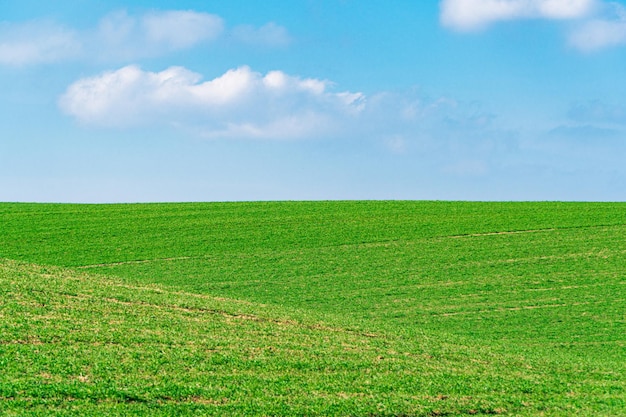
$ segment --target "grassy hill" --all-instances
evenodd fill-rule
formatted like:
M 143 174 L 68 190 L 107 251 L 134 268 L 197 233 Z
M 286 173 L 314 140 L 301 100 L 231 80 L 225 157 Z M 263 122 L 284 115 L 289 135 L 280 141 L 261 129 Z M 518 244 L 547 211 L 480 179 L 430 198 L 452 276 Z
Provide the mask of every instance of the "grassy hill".
M 509 415 L 624 415 L 626 405 L 626 204 L 562 203 L 358 202 L 286 202 L 260 203 L 100 205 L 0 204 L 0 415 L 308 415 L 403 416 L 500 414 Z

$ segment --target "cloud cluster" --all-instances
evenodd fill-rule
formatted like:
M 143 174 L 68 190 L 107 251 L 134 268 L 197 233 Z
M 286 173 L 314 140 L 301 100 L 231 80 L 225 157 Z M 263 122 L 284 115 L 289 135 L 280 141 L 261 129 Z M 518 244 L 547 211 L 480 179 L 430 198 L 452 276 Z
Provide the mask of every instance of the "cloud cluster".
M 430 97 L 417 89 L 401 93 L 382 92 L 366 96 L 360 92 L 337 91 L 333 83 L 325 80 L 299 77 L 279 71 L 272 71 L 262 74 L 246 66 L 232 69 L 212 79 L 203 80 L 201 75 L 182 67 L 172 67 L 158 72 L 146 71 L 137 66 L 126 66 L 117 70 L 78 80 L 69 87 L 59 100 L 60 109 L 83 125 L 101 128 L 124 128 L 142 126 L 167 126 L 203 137 L 215 139 L 274 139 L 291 140 L 312 138 L 329 139 L 338 137 L 368 139 L 383 143 L 394 153 L 402 153 L 415 146 L 446 146 L 463 138 L 475 139 L 471 147 L 492 137 L 494 116 L 473 103 L 462 103 L 446 97 Z
M 614 46 L 626 45 L 626 8 L 621 3 L 599 0 L 442 0 L 440 4 L 440 20 L 443 26 L 461 32 L 469 32 L 481 30 L 498 22 L 528 19 L 539 19 L 564 21 L 568 20 L 574 23 L 568 27 L 569 32 L 567 36 L 569 44 L 575 48 L 585 52 L 593 51 Z
M 271 71 L 264 75 L 245 67 L 233 69 L 214 79 L 202 82 L 200 75 L 181 67 L 172 67 L 160 72 L 145 71 L 136 66 L 128 66 L 90 78 L 81 79 L 72 84 L 61 98 L 59 103 L 62 110 L 84 124 L 108 127 L 121 127 L 164 123 L 175 126 L 194 127 L 205 137 L 273 138 L 300 138 L 336 129 L 341 119 L 355 116 L 362 111 L 364 96 L 359 93 L 329 91 L 330 83 L 321 80 L 291 76 L 280 71 Z
M 67 27 L 57 23 L 34 21 L 22 23 L 0 23 L 0 65 L 17 66 L 33 65 L 75 59 L 83 59 L 99 61 L 131 61 L 143 58 L 159 56 L 172 52 L 191 48 L 215 41 L 226 33 L 227 29 L 222 18 L 216 15 L 201 12 L 173 10 L 174 11 L 151 11 L 138 16 L 133 16 L 124 11 L 118 11 L 103 17 L 95 28 L 81 31 Z M 237 26 L 231 30 L 231 38 L 240 43 L 269 46 L 283 46 L 289 44 L 291 39 L 286 29 L 272 22 L 258 28 L 251 26 Z
M 596 0 L 442 0 L 441 5 L 441 21 L 444 26 L 461 31 L 469 31 L 482 29 L 496 22 L 523 19 L 575 19 L 585 17 L 593 10 Z
M 232 33 L 233 38 L 243 43 L 255 46 L 285 46 L 290 44 L 292 40 L 290 36 L 285 28 L 274 23 L 273 21 L 258 28 L 251 25 L 240 25 L 233 28 Z

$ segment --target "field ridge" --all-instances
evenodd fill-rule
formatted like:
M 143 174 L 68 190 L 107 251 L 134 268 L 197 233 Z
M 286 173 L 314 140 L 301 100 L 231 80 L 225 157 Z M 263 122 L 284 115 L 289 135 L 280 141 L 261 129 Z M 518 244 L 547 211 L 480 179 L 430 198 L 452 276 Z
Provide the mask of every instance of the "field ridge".
M 484 399 L 448 396 L 444 408 L 438 393 L 417 398 L 404 394 L 385 399 L 389 403 L 383 407 L 380 401 L 386 397 L 384 386 L 377 387 L 363 381 L 363 371 L 389 372 L 401 365 L 434 372 L 441 367 L 429 353 L 389 352 L 395 341 L 393 336 L 360 332 L 347 328 L 329 327 L 317 321 L 284 319 L 285 312 L 276 309 L 260 312 L 256 306 L 238 301 L 172 291 L 155 285 L 141 287 L 123 284 L 116 279 L 90 275 L 70 269 L 38 265 L 0 259 L 2 336 L 0 346 L 3 369 L 3 381 L 0 385 L 0 411 L 5 415 L 71 415 L 75 413 L 169 415 L 175 406 L 193 413 L 211 415 L 314 415 L 343 414 L 360 407 L 365 415 L 375 415 L 385 408 L 403 409 L 418 416 L 444 410 L 448 413 L 475 414 L 470 410 L 505 410 Z M 295 364 L 291 357 L 297 349 L 309 350 L 311 346 L 328 344 L 328 337 L 333 342 L 316 354 L 327 355 L 327 363 L 321 366 L 346 379 L 340 390 L 317 393 L 318 412 L 304 400 L 311 392 L 301 392 L 293 403 L 278 392 L 260 402 L 248 393 L 227 400 L 211 382 L 212 377 L 218 376 L 237 386 L 242 373 L 252 366 L 258 378 L 279 378 Z M 206 382 L 209 388 L 187 386 L 182 370 L 194 371 L 194 356 L 205 349 L 216 354 L 222 350 L 229 351 L 232 361 L 218 364 L 204 375 L 199 369 L 195 379 Z M 236 337 L 248 338 L 243 348 L 236 343 L 185 340 L 189 332 L 200 333 L 203 326 L 214 326 L 217 320 L 223 327 L 213 328 L 213 338 Z M 247 355 L 256 350 L 274 352 L 278 369 L 265 370 Z M 165 356 L 176 360 L 168 374 L 150 373 L 144 369 L 157 365 Z M 171 321 L 187 324 L 172 335 L 165 326 Z M 252 378 L 248 382 L 262 399 L 265 387 Z M 125 366 L 127 356 L 142 356 L 147 363 L 132 361 L 130 369 Z M 179 395 L 162 393 L 172 389 L 171 378 L 178 381 Z M 177 356 L 172 348 L 186 349 L 191 359 Z M 459 359 L 449 358 L 444 363 L 466 368 Z M 369 392 L 366 396 L 347 394 L 350 390 Z M 286 344 L 290 350 L 281 356 L 279 352 Z M 76 325 L 91 325 L 77 333 Z M 151 333 L 168 335 L 161 341 Z M 386 366 L 384 357 L 396 355 Z M 258 341 L 258 333 L 270 332 Z M 167 352 L 151 352 L 156 346 Z M 144 316 L 158 323 L 149 324 Z M 510 401 L 499 400 L 510 407 Z

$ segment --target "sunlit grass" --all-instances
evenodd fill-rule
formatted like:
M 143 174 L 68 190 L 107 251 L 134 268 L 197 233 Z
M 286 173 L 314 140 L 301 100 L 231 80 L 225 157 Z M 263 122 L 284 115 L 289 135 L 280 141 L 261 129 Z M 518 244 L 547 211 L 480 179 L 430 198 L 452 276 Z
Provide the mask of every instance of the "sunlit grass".
M 0 257 L 8 259 L 0 264 L 0 366 L 0 412 L 31 415 L 101 414 L 122 415 L 469 415 L 473 414 L 550 415 L 622 415 L 626 409 L 626 220 L 625 204 L 553 203 L 314 202 L 306 203 L 157 204 L 151 205 L 50 205 L 0 204 Z

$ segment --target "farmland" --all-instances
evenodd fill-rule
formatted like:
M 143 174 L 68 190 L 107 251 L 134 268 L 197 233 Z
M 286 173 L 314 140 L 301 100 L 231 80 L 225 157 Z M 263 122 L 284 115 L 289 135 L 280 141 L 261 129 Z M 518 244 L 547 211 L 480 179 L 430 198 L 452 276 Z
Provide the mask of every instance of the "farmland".
M 289 202 L 93 205 L 0 203 L 0 415 L 350 415 L 354 416 L 503 415 L 624 415 L 626 404 L 626 203 L 593 203 L 369 202 Z

